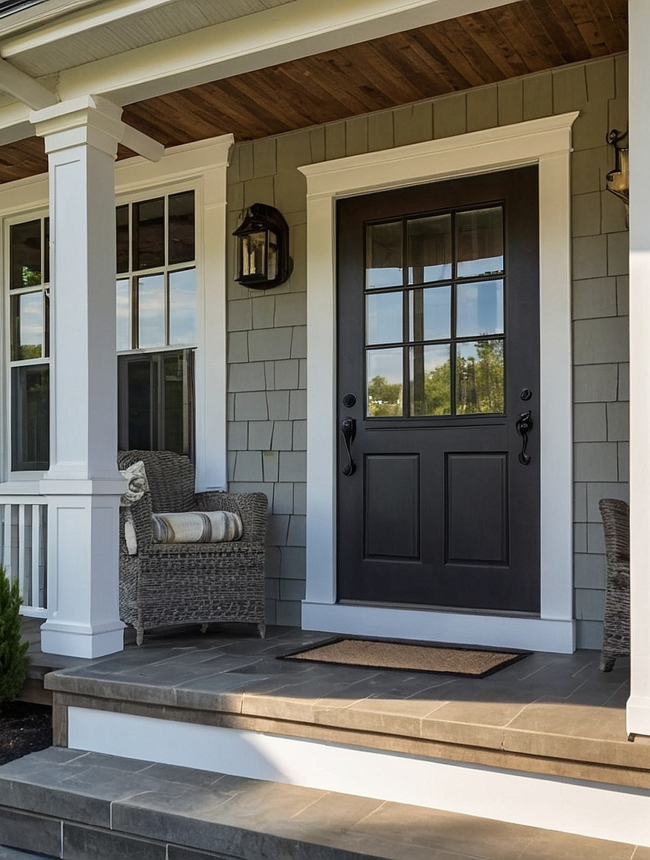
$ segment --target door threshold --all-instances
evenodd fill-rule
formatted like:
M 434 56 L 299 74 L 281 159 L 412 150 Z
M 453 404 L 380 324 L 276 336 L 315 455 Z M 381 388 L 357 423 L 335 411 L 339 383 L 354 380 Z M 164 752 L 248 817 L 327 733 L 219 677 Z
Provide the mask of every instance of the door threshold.
M 522 618 L 540 618 L 540 614 L 536 612 L 488 609 L 465 607 L 450 607 L 439 605 L 430 605 L 374 601 L 348 600 L 339 600 L 336 605 L 366 607 L 375 607 L 385 609 L 406 610 L 468 615 Z
M 511 648 L 558 653 L 572 653 L 575 649 L 575 621 L 571 619 L 545 618 L 533 615 L 519 615 L 490 613 L 442 610 L 432 607 L 420 607 L 359 603 L 320 603 L 304 599 L 302 603 L 302 629 L 364 637 L 378 637 L 417 641 L 506 648 Z

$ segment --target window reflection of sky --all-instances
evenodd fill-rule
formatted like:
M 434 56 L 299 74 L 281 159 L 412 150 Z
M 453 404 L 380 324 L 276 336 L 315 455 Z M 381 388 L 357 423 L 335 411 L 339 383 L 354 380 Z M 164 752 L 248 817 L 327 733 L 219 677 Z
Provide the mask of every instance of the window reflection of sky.
M 402 327 L 402 292 L 393 292 L 389 293 L 369 294 L 366 297 L 367 317 L 366 322 L 367 344 L 401 342 L 403 334 Z
M 19 296 L 19 347 L 38 347 L 42 352 L 43 340 L 43 294 L 40 292 L 23 294 Z
M 128 279 L 117 280 L 116 297 L 117 321 L 117 350 L 126 350 L 131 348 L 131 320 L 130 283 Z
M 164 276 L 162 274 L 138 277 L 138 346 L 144 348 L 165 345 Z
M 169 343 L 175 345 L 192 343 L 196 341 L 196 283 L 195 270 L 189 269 L 170 273 L 169 278 L 169 312 L 170 316 L 169 329 Z
M 459 284 L 457 288 L 457 337 L 467 337 L 488 334 L 504 333 L 503 292 L 503 280 L 482 282 L 466 284 Z
M 392 384 L 397 383 L 402 384 L 402 347 L 387 349 L 375 349 L 367 351 L 367 379 L 370 381 L 378 376 L 382 377 Z

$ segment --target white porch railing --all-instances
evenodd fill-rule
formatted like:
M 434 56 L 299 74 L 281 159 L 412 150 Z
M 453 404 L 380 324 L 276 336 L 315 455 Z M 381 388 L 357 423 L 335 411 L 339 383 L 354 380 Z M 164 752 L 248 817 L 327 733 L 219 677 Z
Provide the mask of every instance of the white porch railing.
M 18 580 L 23 603 L 21 610 L 23 615 L 34 617 L 46 617 L 47 599 L 47 504 L 40 496 L 0 496 L 0 564 L 12 580 Z

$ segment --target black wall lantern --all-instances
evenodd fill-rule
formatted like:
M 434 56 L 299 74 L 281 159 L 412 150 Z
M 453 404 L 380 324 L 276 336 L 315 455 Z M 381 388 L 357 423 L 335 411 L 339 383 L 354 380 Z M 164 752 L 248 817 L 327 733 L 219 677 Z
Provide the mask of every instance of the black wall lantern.
M 243 222 L 233 234 L 237 239 L 237 276 L 235 280 L 246 287 L 257 289 L 268 289 L 284 283 L 290 276 L 294 264 L 289 255 L 289 227 L 281 213 L 273 207 L 264 204 L 256 203 L 247 210 Z
M 615 168 L 606 175 L 606 188 L 625 203 L 626 223 L 629 218 L 629 149 L 627 144 L 628 132 L 622 132 L 613 128 L 608 134 L 606 140 L 615 149 Z

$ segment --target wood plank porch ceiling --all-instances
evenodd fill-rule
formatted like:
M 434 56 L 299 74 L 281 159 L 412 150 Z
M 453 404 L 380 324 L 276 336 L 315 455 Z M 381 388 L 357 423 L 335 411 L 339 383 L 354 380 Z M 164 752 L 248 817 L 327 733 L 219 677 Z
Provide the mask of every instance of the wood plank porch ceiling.
M 342 48 L 127 105 L 122 116 L 126 122 L 169 147 L 231 132 L 242 142 L 372 112 L 624 51 L 627 47 L 627 0 L 521 0 L 512 4 Z M 0 183 L 46 172 L 47 163 L 42 140 L 34 138 L 0 147 Z M 128 150 L 120 150 L 120 157 L 129 156 Z

